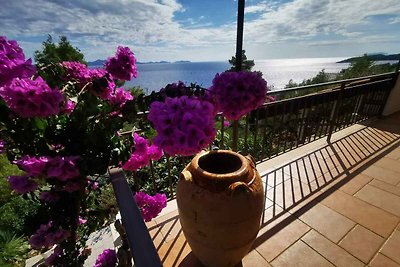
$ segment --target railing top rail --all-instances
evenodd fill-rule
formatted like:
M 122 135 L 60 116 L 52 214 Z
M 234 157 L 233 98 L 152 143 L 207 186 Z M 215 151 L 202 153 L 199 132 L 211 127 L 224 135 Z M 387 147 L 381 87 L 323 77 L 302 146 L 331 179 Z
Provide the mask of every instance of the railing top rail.
M 261 106 L 258 108 L 264 108 L 262 107 L 278 104 L 282 102 L 287 102 L 297 100 L 303 98 L 307 98 L 314 95 L 326 94 L 333 93 L 331 92 L 342 90 L 339 88 L 335 88 L 337 89 L 330 88 L 332 89 L 328 89 L 317 92 L 312 93 L 300 96 L 298 96 L 286 99 L 278 100 L 271 102 L 267 102 L 265 103 Z M 391 78 L 387 78 L 385 79 L 384 79 L 376 81 L 368 81 L 367 83 L 359 84 L 355 84 L 345 88 L 345 90 L 348 89 L 350 89 L 354 87 L 358 87 L 362 86 L 369 85 L 376 83 L 386 82 L 391 80 Z
M 397 73 L 395 72 L 388 72 L 388 73 L 373 75 L 354 78 L 342 80 L 334 81 L 323 83 L 308 85 L 285 89 L 281 90 L 273 91 L 268 92 L 267 95 L 273 95 L 295 91 L 304 90 L 323 86 L 339 84 L 345 83 L 349 83 L 357 81 L 359 81 L 367 79 L 381 78 L 395 75 Z

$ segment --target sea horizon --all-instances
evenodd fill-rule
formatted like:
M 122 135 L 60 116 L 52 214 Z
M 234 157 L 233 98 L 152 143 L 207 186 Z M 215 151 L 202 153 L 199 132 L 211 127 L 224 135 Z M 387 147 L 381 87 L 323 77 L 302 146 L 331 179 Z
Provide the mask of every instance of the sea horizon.
M 220 73 L 225 71 L 231 67 L 227 59 L 226 61 L 203 61 L 189 62 L 185 61 L 171 62 L 157 62 L 141 64 L 137 64 L 138 72 L 138 77 L 125 83 L 124 87 L 127 88 L 134 86 L 141 86 L 147 95 L 153 91 L 158 91 L 170 83 L 174 83 L 181 81 L 187 84 L 195 83 L 207 89 L 211 85 L 216 73 Z M 255 65 L 252 70 L 262 72 L 264 78 L 267 82 L 270 90 L 283 90 L 290 80 L 297 83 L 315 76 L 322 70 L 328 73 L 336 74 L 350 66 L 350 63 L 336 63 L 342 60 L 350 58 L 348 57 L 323 57 L 321 58 L 293 58 L 271 59 L 254 59 Z M 103 67 L 100 65 L 91 65 L 91 67 Z

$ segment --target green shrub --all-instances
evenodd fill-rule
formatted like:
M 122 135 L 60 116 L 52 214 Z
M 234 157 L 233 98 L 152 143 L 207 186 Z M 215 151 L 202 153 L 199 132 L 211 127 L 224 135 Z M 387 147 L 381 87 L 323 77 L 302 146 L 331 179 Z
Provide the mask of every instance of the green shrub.
M 27 241 L 23 237 L 19 237 L 11 232 L 0 230 L 0 266 L 23 266 L 24 255 L 28 252 L 29 248 Z

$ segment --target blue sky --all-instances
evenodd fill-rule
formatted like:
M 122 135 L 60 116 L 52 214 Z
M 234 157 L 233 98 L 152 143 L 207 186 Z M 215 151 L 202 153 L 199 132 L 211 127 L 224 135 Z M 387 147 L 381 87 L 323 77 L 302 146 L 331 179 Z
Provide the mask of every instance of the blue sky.
M 177 60 L 210 61 L 226 60 L 234 54 L 235 50 L 237 1 L 232 0 L 69 0 L 14 0 L 2 2 L 0 13 L 0 35 L 5 35 L 10 39 L 16 39 L 30 58 L 50 33 L 54 36 L 66 35 L 73 44 L 82 50 L 88 60 L 103 59 L 114 54 L 118 45 L 129 46 L 135 53 L 139 61 Z M 244 44 L 248 57 L 256 59 L 318 57 L 343 57 L 377 52 L 400 53 L 400 0 L 246 0 Z

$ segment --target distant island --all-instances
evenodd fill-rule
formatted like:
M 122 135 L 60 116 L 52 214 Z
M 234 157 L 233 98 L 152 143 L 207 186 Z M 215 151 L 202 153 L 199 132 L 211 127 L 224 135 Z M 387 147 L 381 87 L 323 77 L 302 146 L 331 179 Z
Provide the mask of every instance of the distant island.
M 141 62 L 137 62 L 137 64 L 162 64 L 179 63 L 189 63 L 192 61 L 181 60 L 179 61 L 172 62 L 166 61 L 157 61 Z M 89 62 L 88 61 L 88 66 L 103 66 L 105 64 L 106 60 L 97 60 Z
M 383 54 L 373 54 L 367 55 L 366 53 L 366 55 L 358 57 L 354 57 L 339 61 L 336 63 L 351 63 L 365 56 L 367 56 L 367 58 L 373 61 L 389 61 L 394 60 L 392 61 L 400 60 L 400 54 L 391 54 L 387 55 Z

